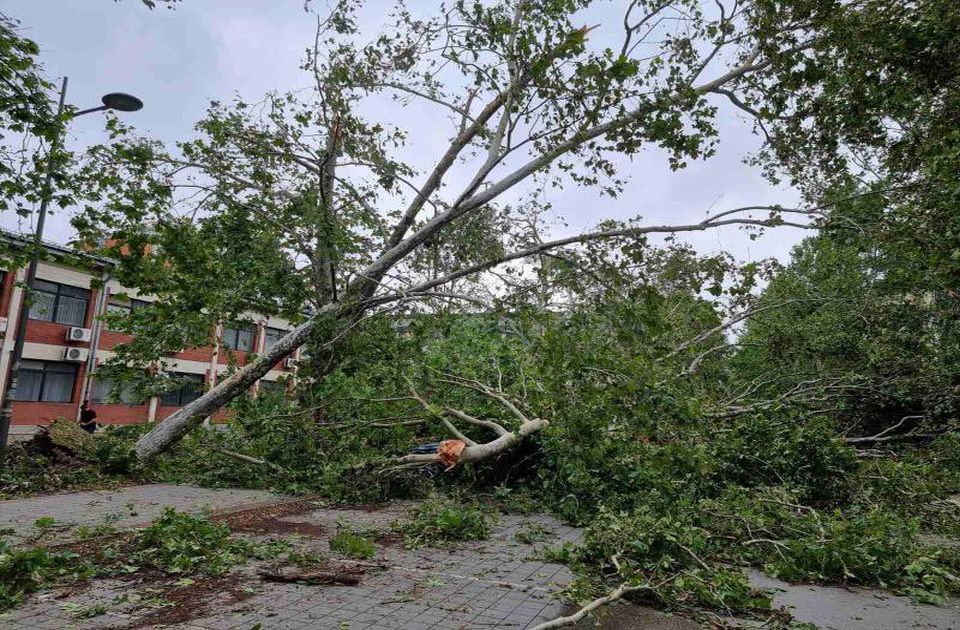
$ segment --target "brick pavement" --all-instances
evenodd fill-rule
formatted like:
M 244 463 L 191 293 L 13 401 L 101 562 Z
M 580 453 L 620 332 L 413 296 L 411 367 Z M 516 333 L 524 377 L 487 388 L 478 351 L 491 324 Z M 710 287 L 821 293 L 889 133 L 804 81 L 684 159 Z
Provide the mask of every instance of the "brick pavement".
M 573 577 L 565 567 L 538 559 L 540 547 L 566 540 L 577 541 L 582 532 L 545 516 L 502 515 L 493 529 L 489 541 L 462 543 L 448 548 L 409 550 L 390 537 L 379 543 L 377 553 L 359 586 L 319 586 L 265 582 L 256 577 L 257 563 L 238 569 L 228 583 L 204 595 L 187 618 L 164 617 L 164 610 L 143 606 L 168 585 L 125 583 L 115 580 L 95 580 L 84 590 L 43 592 L 0 619 L 0 627 L 29 629 L 167 627 L 190 630 L 334 628 L 340 630 L 453 630 L 461 628 L 526 628 L 559 615 L 564 611 L 556 592 Z M 133 502 L 139 516 L 115 519 L 112 525 L 139 524 L 157 514 L 165 503 L 196 511 L 204 502 L 220 508 L 262 501 L 263 493 L 224 492 L 174 486 L 141 486 L 103 493 L 82 493 L 0 503 L 0 521 L 29 528 L 36 516 L 62 517 L 55 506 L 62 505 L 74 522 L 91 525 Z M 375 510 L 353 509 L 322 509 L 281 519 L 320 525 L 322 536 L 293 536 L 297 548 L 330 555 L 328 537 L 336 533 L 337 520 L 348 522 L 353 529 L 387 531 L 391 521 L 407 518 L 411 503 L 397 502 Z M 533 524 L 550 531 L 549 540 L 533 544 L 518 542 L 516 534 Z M 107 612 L 88 619 L 77 618 L 80 609 L 102 603 Z M 139 499 L 149 502 L 141 508 Z
M 159 516 L 165 506 L 172 506 L 178 510 L 194 513 L 208 507 L 215 510 L 228 510 L 260 502 L 277 500 L 276 496 L 263 491 L 235 489 L 210 489 L 184 485 L 152 484 L 112 489 L 59 494 L 12 500 L 0 501 L 0 530 L 14 529 L 13 542 L 19 542 L 36 534 L 33 525 L 41 517 L 52 517 L 63 527 L 82 525 L 94 526 L 106 522 L 117 528 L 134 527 L 146 523 Z

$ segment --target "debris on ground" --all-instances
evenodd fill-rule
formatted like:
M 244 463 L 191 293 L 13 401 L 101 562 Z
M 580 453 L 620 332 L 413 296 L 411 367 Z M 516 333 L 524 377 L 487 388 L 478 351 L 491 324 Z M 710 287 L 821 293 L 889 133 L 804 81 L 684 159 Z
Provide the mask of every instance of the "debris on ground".
M 86 460 L 92 457 L 95 451 L 95 444 L 94 437 L 88 433 L 75 422 L 63 418 L 55 420 L 48 426 L 42 428 L 30 441 L 31 450 L 50 456 L 55 456 L 67 458 L 78 458 Z
M 285 572 L 263 570 L 257 573 L 263 580 L 275 582 L 308 584 L 317 585 L 338 585 L 355 586 L 360 584 L 360 576 L 365 572 L 355 568 L 350 570 L 345 569 L 337 571 L 327 570 L 304 570 Z
M 297 534 L 314 537 L 323 537 L 327 532 L 322 526 L 306 522 L 300 522 L 283 520 L 287 517 L 302 515 L 320 509 L 323 504 L 315 497 L 308 497 L 291 501 L 261 505 L 238 511 L 233 511 L 222 516 L 214 515 L 214 519 L 225 524 L 234 532 L 244 532 L 266 534 Z

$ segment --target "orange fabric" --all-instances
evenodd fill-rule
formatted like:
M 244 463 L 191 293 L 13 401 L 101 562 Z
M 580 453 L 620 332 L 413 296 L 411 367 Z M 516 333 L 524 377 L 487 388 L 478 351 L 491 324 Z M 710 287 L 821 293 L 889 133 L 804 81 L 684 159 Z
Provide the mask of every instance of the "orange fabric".
M 460 455 L 467 446 L 462 440 L 445 440 L 440 443 L 437 452 L 437 458 L 449 468 L 455 467 L 459 460 Z

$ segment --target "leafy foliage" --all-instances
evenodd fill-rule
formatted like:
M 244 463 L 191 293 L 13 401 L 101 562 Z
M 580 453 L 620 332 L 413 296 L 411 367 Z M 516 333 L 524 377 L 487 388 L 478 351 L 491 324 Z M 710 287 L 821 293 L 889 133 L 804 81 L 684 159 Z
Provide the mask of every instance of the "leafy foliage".
M 79 564 L 76 553 L 64 552 L 51 552 L 43 548 L 23 549 L 14 547 L 0 539 L 0 612 L 13 607 L 23 602 L 27 595 L 44 587 L 58 578 L 77 573 Z
M 413 518 L 409 521 L 398 521 L 391 526 L 403 536 L 406 546 L 414 548 L 429 546 L 434 546 L 457 541 L 486 540 L 489 535 L 489 515 L 482 506 L 469 503 L 461 503 L 452 499 L 441 497 L 435 497 L 418 505 L 413 512 Z
M 371 535 L 354 531 L 348 525 L 338 522 L 337 533 L 330 539 L 329 544 L 331 550 L 352 558 L 365 559 L 373 557 L 376 552 L 376 545 Z
M 253 546 L 244 540 L 231 538 L 229 529 L 226 525 L 213 523 L 208 516 L 195 516 L 177 511 L 172 508 L 166 508 L 159 518 L 138 534 L 132 562 L 143 562 L 169 573 L 189 575 L 199 573 L 218 575 L 226 572 L 234 565 L 240 563 L 252 555 Z

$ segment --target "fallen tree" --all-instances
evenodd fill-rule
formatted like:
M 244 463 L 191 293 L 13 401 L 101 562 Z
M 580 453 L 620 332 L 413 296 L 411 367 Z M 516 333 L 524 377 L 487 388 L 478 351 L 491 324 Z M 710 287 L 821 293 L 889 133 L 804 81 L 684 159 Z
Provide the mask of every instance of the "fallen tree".
M 589 3 L 548 4 L 519 0 L 484 6 L 459 3 L 422 21 L 401 10 L 386 33 L 366 47 L 351 43 L 358 32 L 353 2 L 340 3 L 320 24 L 305 65 L 315 85 L 310 95 L 272 95 L 256 106 L 214 104 L 198 126 L 199 136 L 171 151 L 116 124 L 115 143 L 93 149 L 82 177 L 82 196 L 95 201 L 74 223 L 90 245 L 115 235 L 105 252 L 118 260 L 117 279 L 159 298 L 145 315 L 132 317 L 128 330 L 137 334 L 103 370 L 147 374 L 185 344 L 203 344 L 216 322 L 243 319 L 251 304 L 303 323 L 262 355 L 171 416 L 138 443 L 137 456 L 146 459 L 166 450 L 206 417 L 246 390 L 278 361 L 308 341 L 316 345 L 311 354 L 322 377 L 325 352 L 367 314 L 392 304 L 436 300 L 475 300 L 479 274 L 501 267 L 516 277 L 546 272 L 546 256 L 562 256 L 600 240 L 645 247 L 645 236 L 741 226 L 759 230 L 784 226 L 815 227 L 829 212 L 822 207 L 750 206 L 726 210 L 697 223 L 653 226 L 605 221 L 596 231 L 555 240 L 539 239 L 536 218 L 549 207 L 534 194 L 538 188 L 572 183 L 599 187 L 600 193 L 615 196 L 626 186 L 617 161 L 656 146 L 674 169 L 714 153 L 716 102 L 745 103 L 768 96 L 779 78 L 803 64 L 820 35 L 816 25 L 849 7 L 825 7 L 814 17 L 753 3 L 733 7 L 691 0 L 687 8 L 629 2 L 617 24 L 624 31 L 613 39 L 576 23 Z M 407 140 L 404 129 L 360 117 L 366 103 L 380 99 L 412 100 L 451 116 L 450 141 L 416 184 L 417 169 L 394 153 Z M 786 111 L 790 104 L 771 97 L 768 110 Z M 303 317 L 305 301 L 314 314 Z
M 478 418 L 459 409 L 446 406 L 437 408 L 429 403 L 410 385 L 411 396 L 430 414 L 440 418 L 446 428 L 458 439 L 465 443 L 465 447 L 458 455 L 455 461 L 448 466 L 448 470 L 456 465 L 477 462 L 500 454 L 513 447 L 526 437 L 538 432 L 550 424 L 547 420 L 539 418 L 530 418 L 525 414 L 501 391 L 475 380 L 464 379 L 451 376 L 440 381 L 474 390 L 495 401 L 507 409 L 515 418 L 518 423 L 515 429 L 508 429 L 502 423 L 487 419 Z M 496 438 L 486 442 L 477 442 L 467 436 L 451 422 L 451 419 L 461 421 L 475 427 L 483 428 L 496 434 Z M 432 464 L 442 461 L 438 454 L 410 454 L 398 458 L 399 466 L 419 466 Z

